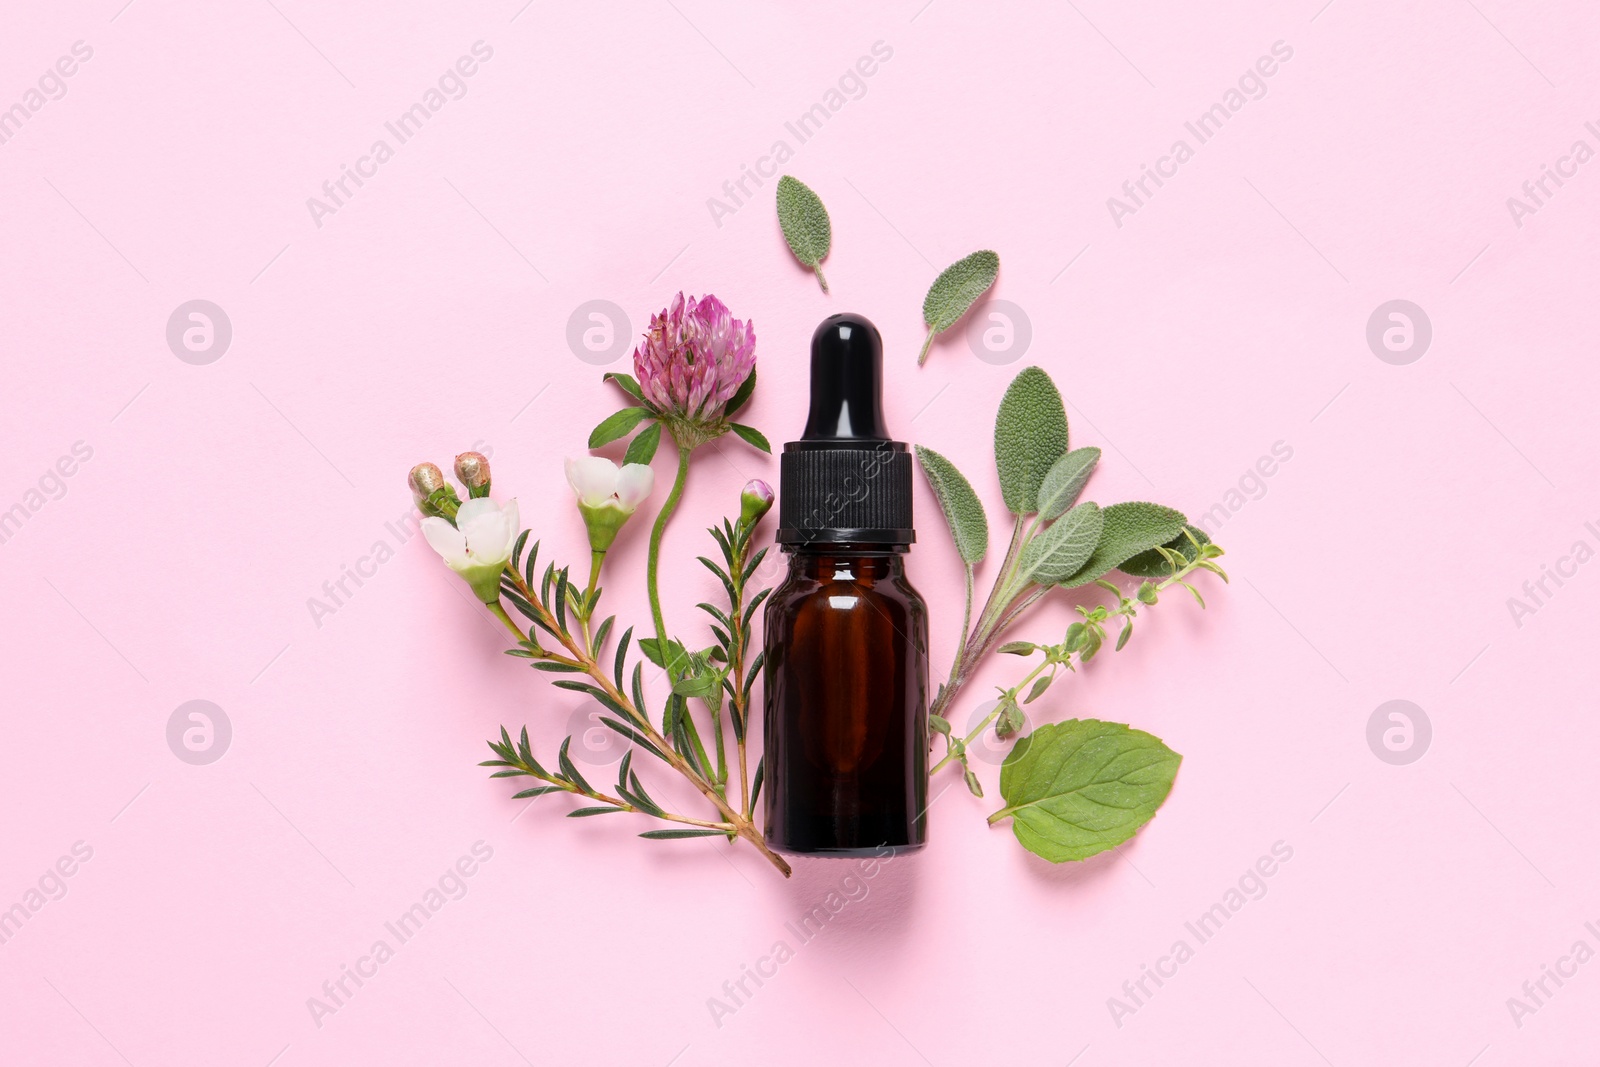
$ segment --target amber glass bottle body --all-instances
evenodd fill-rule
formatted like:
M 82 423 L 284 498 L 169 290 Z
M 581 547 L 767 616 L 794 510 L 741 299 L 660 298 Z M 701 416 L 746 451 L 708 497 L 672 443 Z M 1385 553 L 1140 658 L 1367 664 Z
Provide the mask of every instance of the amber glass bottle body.
M 766 670 L 765 759 L 766 837 L 773 847 L 786 852 L 844 855 L 913 851 L 925 844 L 927 772 L 927 614 L 922 598 L 905 578 L 903 553 L 882 545 L 827 544 L 792 549 L 787 578 L 772 595 L 766 610 L 765 643 Z

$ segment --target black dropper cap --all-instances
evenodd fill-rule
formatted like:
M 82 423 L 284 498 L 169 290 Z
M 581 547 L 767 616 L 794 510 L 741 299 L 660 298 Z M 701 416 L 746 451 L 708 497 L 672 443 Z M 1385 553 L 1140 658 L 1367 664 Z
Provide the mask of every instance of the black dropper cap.
M 906 547 L 915 540 L 912 516 L 912 463 L 905 443 L 889 440 L 882 408 L 882 342 L 878 330 L 866 317 L 839 313 L 824 320 L 814 333 L 811 346 L 810 410 L 801 440 L 786 443 L 780 462 L 779 525 L 775 540 L 784 546 L 841 543 Z

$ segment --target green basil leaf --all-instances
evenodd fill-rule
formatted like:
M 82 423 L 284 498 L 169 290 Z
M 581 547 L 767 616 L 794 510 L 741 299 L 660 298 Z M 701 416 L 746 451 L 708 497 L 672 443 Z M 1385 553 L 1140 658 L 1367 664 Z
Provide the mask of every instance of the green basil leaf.
M 829 216 L 821 200 L 808 186 L 788 175 L 780 177 L 776 192 L 777 213 L 782 231 L 791 251 L 800 262 L 813 270 L 824 293 L 828 293 L 828 287 L 819 265 L 831 249 L 831 225 Z
M 1150 820 L 1169 794 L 1182 758 L 1153 735 L 1119 724 L 1089 719 L 1044 725 L 1017 743 L 1002 765 L 1000 788 L 1006 806 L 988 818 L 991 824 L 1010 816 L 1014 832 L 1022 846 L 1054 863 L 1082 860 L 1125 842 Z
M 1040 489 L 1046 475 L 1068 449 L 1068 421 L 1061 395 L 1047 373 L 1037 367 L 1028 367 L 1014 378 L 1001 401 L 995 424 L 995 455 L 1004 502 L 1012 514 L 1023 515 L 1037 511 Z
M 1181 535 L 1185 522 L 1185 516 L 1176 510 L 1148 502 L 1125 502 L 1103 508 L 1104 524 L 1099 543 L 1090 558 L 1073 574 L 1058 583 L 1067 589 L 1094 582 L 1140 553 L 1148 551 Z
M 970 566 L 980 562 L 986 554 L 988 545 L 988 528 L 986 515 L 981 502 L 968 481 L 949 460 L 932 450 L 918 444 L 914 449 L 919 463 L 941 506 L 962 561 Z

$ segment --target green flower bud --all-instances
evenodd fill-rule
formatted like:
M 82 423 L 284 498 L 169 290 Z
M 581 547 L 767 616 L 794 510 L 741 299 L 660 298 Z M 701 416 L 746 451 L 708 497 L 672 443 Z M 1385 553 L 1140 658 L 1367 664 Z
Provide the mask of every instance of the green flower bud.
M 427 517 L 440 517 L 452 522 L 461 503 L 454 489 L 449 484 L 438 466 L 431 463 L 420 463 L 410 470 L 407 481 L 419 512 Z
M 741 522 L 747 526 L 753 526 L 773 505 L 775 496 L 771 486 L 763 480 L 753 479 L 746 484 L 741 493 Z

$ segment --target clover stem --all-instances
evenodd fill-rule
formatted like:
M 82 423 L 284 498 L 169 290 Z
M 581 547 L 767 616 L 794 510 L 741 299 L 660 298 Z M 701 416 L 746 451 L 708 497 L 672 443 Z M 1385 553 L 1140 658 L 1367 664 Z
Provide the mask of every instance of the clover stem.
M 668 669 L 669 678 L 675 678 L 676 661 L 669 659 L 669 646 L 659 594 L 658 579 L 660 548 L 665 529 L 681 498 L 687 476 L 691 449 L 679 443 L 678 448 L 678 469 L 672 486 L 658 513 L 650 535 L 647 560 L 647 590 L 661 661 Z

